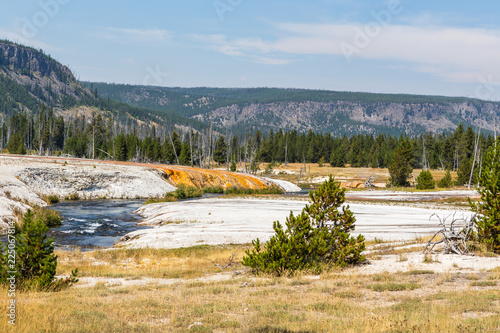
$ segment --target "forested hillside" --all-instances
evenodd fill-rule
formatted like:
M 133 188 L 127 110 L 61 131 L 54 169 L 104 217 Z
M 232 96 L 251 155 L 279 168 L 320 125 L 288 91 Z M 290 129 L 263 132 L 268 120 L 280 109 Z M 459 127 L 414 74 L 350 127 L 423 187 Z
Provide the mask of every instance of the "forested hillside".
M 217 165 L 235 168 L 236 163 L 244 164 L 246 172 L 258 172 L 260 163 L 309 163 L 330 164 L 336 167 L 346 166 L 387 168 L 393 162 L 395 149 L 403 142 L 408 142 L 411 148 L 411 164 L 413 168 L 422 168 L 456 170 L 458 175 L 457 184 L 464 184 L 469 181 L 471 170 L 475 164 L 473 182 L 480 171 L 484 154 L 493 144 L 494 136 L 477 133 L 469 126 L 466 130 L 461 123 L 454 132 L 429 133 L 411 137 L 386 135 L 361 134 L 350 136 L 333 136 L 329 134 L 280 130 L 266 134 L 259 130 L 248 132 L 244 135 L 221 135 L 209 129 L 203 132 L 190 130 L 184 133 L 151 127 L 139 127 L 134 124 L 121 125 L 99 114 L 88 121 L 83 117 L 77 117 L 70 121 L 65 121 L 62 116 L 55 116 L 52 109 L 47 109 L 42 105 L 41 110 L 36 117 L 29 117 L 22 113 L 11 117 L 0 128 L 0 149 L 8 148 L 9 152 L 19 154 L 34 153 L 40 155 L 65 155 L 77 157 L 107 159 L 124 161 L 153 162 L 198 166 L 204 168 L 211 168 Z
M 460 123 L 492 132 L 495 117 L 500 113 L 499 103 L 481 101 L 477 99 L 393 94 L 380 94 L 291 89 L 265 88 L 242 89 L 204 88 L 175 88 L 94 83 L 85 82 L 85 86 L 97 88 L 100 95 L 138 106 L 153 108 L 170 115 L 176 114 L 199 120 L 230 132 L 242 134 L 256 127 L 265 133 L 282 128 L 302 132 L 312 131 L 337 135 L 376 134 L 380 133 L 416 135 L 430 132 L 453 131 Z
M 89 119 L 92 113 L 101 114 L 105 118 L 111 118 L 121 123 L 134 122 L 139 125 L 145 123 L 149 125 L 155 124 L 159 126 L 171 127 L 175 124 L 188 125 L 195 128 L 204 128 L 203 124 L 198 121 L 177 115 L 167 115 L 154 110 L 133 106 L 98 96 L 96 89 L 88 89 L 77 80 L 68 67 L 61 64 L 42 51 L 0 39 L 0 120 L 21 113 L 29 115 L 35 115 L 39 113 L 43 104 L 48 109 L 52 109 L 54 114 L 62 116 L 66 119 L 70 119 L 84 113 Z

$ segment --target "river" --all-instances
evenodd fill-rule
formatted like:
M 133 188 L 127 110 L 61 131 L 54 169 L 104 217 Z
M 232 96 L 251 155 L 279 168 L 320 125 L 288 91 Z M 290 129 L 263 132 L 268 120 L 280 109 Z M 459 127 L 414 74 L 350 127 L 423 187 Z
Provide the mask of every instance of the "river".
M 57 248 L 80 248 L 84 250 L 96 248 L 105 248 L 112 247 L 123 236 L 132 231 L 144 228 L 137 225 L 141 217 L 132 213 L 143 204 L 144 200 L 92 200 L 90 201 L 67 201 L 50 206 L 51 209 L 60 211 L 63 224 L 59 227 L 50 229 L 47 233 L 49 237 L 54 237 L 54 242 Z

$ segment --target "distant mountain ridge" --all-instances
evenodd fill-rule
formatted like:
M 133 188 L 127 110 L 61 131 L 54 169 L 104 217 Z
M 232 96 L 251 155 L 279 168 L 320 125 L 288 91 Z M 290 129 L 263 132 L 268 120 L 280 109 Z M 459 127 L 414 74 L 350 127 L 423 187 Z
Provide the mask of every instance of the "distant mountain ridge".
M 282 129 L 328 133 L 335 135 L 369 133 L 388 133 L 394 135 L 405 133 L 409 135 L 454 130 L 459 123 L 492 132 L 500 111 L 500 103 L 482 101 L 477 99 L 397 94 L 382 94 L 343 92 L 316 90 L 268 88 L 177 88 L 84 82 L 79 82 L 73 75 L 68 67 L 61 64 L 42 51 L 0 39 L 0 119 L 14 115 L 20 112 L 38 114 L 42 104 L 54 109 L 55 114 L 70 119 L 80 115 L 89 116 L 97 112 L 126 126 L 132 124 L 176 128 L 184 130 L 191 128 L 202 130 L 211 125 L 220 133 L 244 134 L 256 128 L 265 132 Z
M 93 87 L 97 88 L 100 95 L 137 106 L 152 108 L 165 113 L 181 115 L 207 123 L 211 122 L 217 127 L 236 132 L 244 132 L 254 127 L 266 131 L 282 128 L 329 133 L 336 135 L 365 133 L 416 134 L 454 130 L 458 124 L 470 125 L 490 132 L 494 131 L 494 118 L 500 115 L 500 103 L 488 102 L 470 98 L 397 94 L 378 94 L 295 89 L 261 88 L 176 88 L 99 83 L 93 82 Z M 92 83 L 84 82 L 87 87 Z

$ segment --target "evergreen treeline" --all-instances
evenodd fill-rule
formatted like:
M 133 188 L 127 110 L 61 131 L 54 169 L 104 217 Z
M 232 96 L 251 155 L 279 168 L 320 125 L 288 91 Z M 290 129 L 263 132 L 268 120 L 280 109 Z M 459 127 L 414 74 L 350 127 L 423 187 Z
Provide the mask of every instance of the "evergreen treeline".
M 335 137 L 331 135 L 311 132 L 301 134 L 295 130 L 287 132 L 280 130 L 276 132 L 271 131 L 266 135 L 259 130 L 251 132 L 244 136 L 228 135 L 220 135 L 211 128 L 199 131 L 178 132 L 130 122 L 124 125 L 112 117 L 106 118 L 101 115 L 94 115 L 89 118 L 78 117 L 66 122 L 62 117 L 56 117 L 51 108 L 47 109 L 42 105 L 39 113 L 35 115 L 18 114 L 11 117 L 0 128 L 0 148 L 8 148 L 11 153 L 24 153 L 29 152 L 47 155 L 65 154 L 76 157 L 189 165 L 207 168 L 220 164 L 244 163 L 246 171 L 257 171 L 259 162 L 292 163 L 309 163 L 330 164 L 336 167 L 350 166 L 361 167 L 388 168 L 392 163 L 396 149 L 403 143 L 411 152 L 411 167 L 450 170 L 457 171 L 459 185 L 469 183 L 470 171 L 474 166 L 473 184 L 481 169 L 482 154 L 494 143 L 494 137 L 476 134 L 470 126 L 466 130 L 463 125 L 459 125 L 454 132 L 435 134 L 430 133 L 414 137 L 392 136 L 388 134 L 347 136 Z

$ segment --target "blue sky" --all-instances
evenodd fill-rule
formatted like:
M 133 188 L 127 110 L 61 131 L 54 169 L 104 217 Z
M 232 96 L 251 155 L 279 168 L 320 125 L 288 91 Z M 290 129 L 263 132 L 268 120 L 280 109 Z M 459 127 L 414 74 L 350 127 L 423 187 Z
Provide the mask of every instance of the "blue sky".
M 284 87 L 352 91 L 467 96 L 490 100 L 500 100 L 500 2 L 491 0 L 476 1 L 384 0 L 315 0 L 307 1 L 287 0 L 221 0 L 155 1 L 37 0 L 4 3 L 0 16 L 0 38 L 5 38 L 39 48 L 70 67 L 80 80 L 185 87 L 201 86 L 222 87 Z

